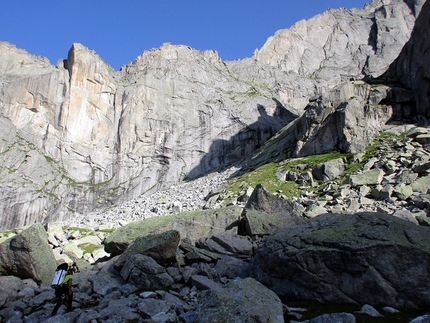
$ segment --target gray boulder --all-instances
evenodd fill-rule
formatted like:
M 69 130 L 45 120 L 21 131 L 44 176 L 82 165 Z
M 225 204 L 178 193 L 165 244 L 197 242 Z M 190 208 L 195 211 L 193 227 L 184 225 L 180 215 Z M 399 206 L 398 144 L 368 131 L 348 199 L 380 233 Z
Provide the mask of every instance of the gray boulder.
M 380 184 L 383 178 L 384 173 L 382 170 L 378 169 L 375 168 L 358 174 L 354 174 L 349 176 L 346 181 L 346 183 L 352 185 L 352 186 L 369 185 L 375 185 Z
M 249 276 L 250 272 L 249 263 L 234 257 L 226 256 L 222 256 L 217 262 L 214 268 L 215 272 L 220 276 L 224 276 L 230 279 L 233 279 L 238 277 L 245 278 Z
M 119 257 L 114 257 L 105 263 L 103 265 L 92 279 L 91 279 L 93 287 L 93 291 L 96 293 L 104 296 L 109 294 L 120 289 L 125 283 L 124 279 L 121 276 L 118 271 L 114 268 L 114 264 L 117 262 Z
M 131 223 L 123 227 L 117 229 L 107 237 L 104 243 L 106 252 L 112 255 L 119 255 L 137 238 L 149 234 L 160 233 L 171 230 L 177 230 L 183 239 L 189 240 L 193 242 L 201 238 L 224 232 L 226 228 L 237 222 L 243 209 L 234 205 L 230 207 L 222 208 L 215 210 L 208 210 L 187 212 L 183 212 L 179 215 L 175 215 L 149 218 L 143 221 Z
M 430 323 L 430 315 L 428 314 L 424 315 L 423 315 L 416 318 L 410 321 L 409 323 Z
M 307 223 L 299 226 L 281 229 L 269 236 L 257 250 L 251 262 L 251 276 L 255 278 L 273 290 L 280 296 L 290 300 L 314 299 L 319 301 L 339 303 L 382 304 L 399 308 L 422 308 L 430 305 L 430 274 L 428 270 L 430 249 L 430 228 L 417 226 L 411 223 L 389 215 L 374 213 L 358 213 L 353 215 L 330 214 L 320 215 Z
M 133 255 L 138 254 L 146 255 L 151 257 L 158 263 L 163 266 L 167 266 L 174 262 L 176 258 L 176 253 L 180 240 L 180 235 L 178 231 L 173 230 L 158 234 L 149 235 L 137 238 L 124 252 L 119 258 L 118 261 L 119 263 L 125 260 L 129 257 Z
M 272 323 L 284 323 L 283 314 L 282 303 L 276 294 L 252 278 L 246 278 L 246 279 L 234 281 L 219 289 L 203 291 L 198 296 L 198 303 L 195 318 L 195 323 L 216 323 L 221 322 L 240 323 L 244 322 L 253 323 L 263 322 Z
M 162 266 L 158 264 L 155 260 L 148 256 L 140 254 L 134 254 L 128 258 L 120 273 L 126 282 L 135 286 L 139 289 L 143 288 L 149 290 L 164 289 L 170 287 L 174 284 L 173 278 L 167 274 L 166 269 Z
M 138 322 L 141 318 L 135 307 L 131 306 L 129 299 L 121 298 L 119 299 L 112 299 L 109 303 L 107 307 L 100 311 L 99 315 L 99 319 L 104 320 L 104 321 L 108 320 L 112 322 L 125 322 L 129 323 L 134 322 Z
M 154 316 L 159 313 L 166 313 L 171 309 L 171 305 L 162 300 L 149 298 L 143 300 L 139 302 L 138 307 L 138 312 L 143 318 L 150 317 Z
M 345 171 L 345 166 L 342 158 L 338 158 L 316 165 L 312 171 L 313 176 L 318 180 L 327 181 L 331 180 L 337 177 Z
M 271 233 L 280 228 L 305 223 L 306 219 L 302 215 L 304 211 L 304 207 L 293 201 L 280 198 L 269 192 L 259 183 L 255 188 L 242 213 L 239 234 L 246 234 L 251 236 L 256 235 L 266 235 Z
M 430 218 L 424 215 L 419 215 L 421 216 L 417 216 L 416 218 L 419 224 L 423 226 L 430 226 Z
M 82 312 L 76 321 L 76 323 L 83 323 L 92 322 L 92 320 L 96 320 L 99 319 L 100 315 L 98 312 L 92 309 L 88 310 L 86 310 Z
M 0 244 L 0 275 L 12 275 L 23 279 L 27 278 L 31 278 L 39 284 L 47 285 L 51 283 L 52 277 L 57 265 L 53 254 L 47 240 L 47 233 L 41 224 L 35 224 L 25 229 L 15 236 L 5 241 Z
M 418 178 L 415 182 L 411 184 L 412 190 L 415 192 L 423 193 L 425 194 L 430 192 L 430 174 Z
M 13 302 L 23 297 L 27 297 L 27 293 L 22 293 L 27 290 L 28 287 L 35 288 L 37 286 L 34 281 L 30 280 L 31 279 L 22 280 L 17 277 L 13 276 L 0 276 L 0 309 L 7 303 Z M 30 298 L 34 297 L 34 291 L 32 294 L 30 290 L 30 294 L 28 296 Z
M 199 290 L 214 290 L 218 289 L 222 287 L 222 285 L 207 277 L 202 275 L 192 275 L 191 278 L 191 282 L 192 286 L 194 286 Z
M 410 197 L 413 193 L 412 187 L 410 185 L 400 184 L 394 187 L 394 192 L 398 198 L 398 199 L 403 200 L 405 200 Z
M 236 234 L 234 235 L 227 233 L 216 235 L 207 238 L 203 238 L 196 242 L 196 247 L 218 253 L 228 255 L 232 255 L 239 258 L 248 258 L 252 255 L 253 246 L 247 237 L 241 236 Z
M 358 313 L 360 313 L 368 315 L 374 317 L 380 317 L 384 316 L 380 314 L 373 306 L 366 304 L 364 305 L 363 305 Z

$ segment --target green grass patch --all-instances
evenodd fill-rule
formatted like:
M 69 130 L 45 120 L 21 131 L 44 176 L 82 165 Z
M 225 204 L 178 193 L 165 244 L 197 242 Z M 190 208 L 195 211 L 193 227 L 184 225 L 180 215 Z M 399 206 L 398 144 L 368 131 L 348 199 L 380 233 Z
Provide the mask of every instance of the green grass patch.
M 277 178 L 276 174 L 279 169 L 279 164 L 273 162 L 264 165 L 254 170 L 255 171 L 248 172 L 238 177 L 234 178 L 229 181 L 229 187 L 227 195 L 234 195 L 238 196 L 242 190 L 244 183 L 248 184 L 249 186 L 254 187 L 258 184 L 263 184 L 268 191 L 273 193 L 282 191 L 283 194 L 289 197 L 296 196 L 300 193 L 299 186 L 297 183 L 289 181 L 282 181 Z
M 70 232 L 77 231 L 82 236 L 93 235 L 94 233 L 94 231 L 90 229 L 78 227 L 68 227 L 63 229 L 64 230 L 66 230 Z
M 85 244 L 79 244 L 78 247 L 82 250 L 84 254 L 93 254 L 91 253 L 98 249 L 102 249 L 105 247 L 102 245 L 96 245 L 88 243 L 83 243 Z
M 281 192 L 288 197 L 295 197 L 299 196 L 301 191 L 298 184 L 292 181 L 282 181 L 275 175 L 280 172 L 292 172 L 299 174 L 310 171 L 317 165 L 335 159 L 344 158 L 345 170 L 341 176 L 334 180 L 340 184 L 344 182 L 347 177 L 362 168 L 369 159 L 379 154 L 383 151 L 384 145 L 391 145 L 396 143 L 405 139 L 406 134 L 397 134 L 389 132 L 381 132 L 372 140 L 371 144 L 367 146 L 364 152 L 355 154 L 336 151 L 317 155 L 312 155 L 300 158 L 293 158 L 278 162 L 270 162 L 244 174 L 229 180 L 229 187 L 224 194 L 226 196 L 234 196 L 238 197 L 241 191 L 248 185 L 254 188 L 257 184 L 261 184 L 271 193 Z M 321 191 L 325 187 L 327 183 L 319 182 L 313 187 L 307 187 L 306 190 L 316 192 Z
M 294 158 L 286 160 L 281 163 L 286 171 L 287 170 L 296 171 L 299 165 L 305 165 L 307 170 L 314 168 L 316 165 L 332 160 L 340 158 L 347 158 L 351 155 L 337 151 L 334 151 L 329 153 L 316 155 L 312 155 L 301 158 Z
M 114 228 L 110 228 L 108 229 L 101 229 L 97 230 L 97 232 L 106 233 L 111 233 L 115 231 L 115 230 Z
M 325 154 L 313 155 L 301 158 L 296 158 L 288 159 L 279 163 L 273 162 L 263 165 L 254 170 L 232 179 L 229 182 L 229 188 L 226 195 L 238 196 L 243 188 L 245 183 L 254 188 L 258 184 L 262 184 L 269 192 L 274 193 L 279 192 L 289 197 L 299 196 L 301 191 L 299 186 L 296 182 L 280 180 L 276 175 L 276 173 L 290 171 L 298 173 L 309 171 L 317 165 L 334 159 L 343 158 L 348 158 L 350 154 L 347 154 L 336 151 Z M 319 185 L 314 187 L 309 187 L 309 190 L 315 191 L 321 189 L 323 185 Z

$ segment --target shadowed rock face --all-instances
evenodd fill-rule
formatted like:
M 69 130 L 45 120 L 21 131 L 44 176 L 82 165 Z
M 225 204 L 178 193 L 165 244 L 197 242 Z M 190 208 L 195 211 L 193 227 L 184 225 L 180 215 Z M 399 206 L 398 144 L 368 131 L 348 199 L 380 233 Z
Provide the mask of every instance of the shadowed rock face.
M 391 65 L 388 71 L 382 75 L 383 79 L 395 80 L 400 82 L 405 88 L 412 91 L 414 99 L 414 111 L 411 112 L 412 115 L 418 115 L 426 118 L 430 117 L 430 56 L 430 44 L 429 40 L 430 34 L 430 3 L 428 0 L 423 6 L 419 16 L 418 17 L 410 39 L 404 47 L 398 58 Z M 407 115 L 406 111 L 401 112 Z
M 392 115 L 392 106 L 380 104 L 389 91 L 389 87 L 381 85 L 377 86 L 371 86 L 360 81 L 343 83 L 319 96 L 312 99 L 305 108 L 305 112 L 298 118 L 282 129 L 259 149 L 254 152 L 249 161 L 249 165 L 254 167 L 270 160 L 279 161 L 292 157 L 301 157 L 316 154 L 326 153 L 335 150 L 354 153 L 363 151 L 368 144 L 370 137 L 382 130 L 383 126 L 389 121 Z
M 7 43 L 0 43 L 0 108 L 2 163 L 0 170 L 0 209 L 3 215 L 0 225 L 7 228 L 33 223 L 67 218 L 77 211 L 81 213 L 127 200 L 168 186 L 186 178 L 195 178 L 247 156 L 301 113 L 309 98 L 345 80 L 379 73 L 397 56 L 411 32 L 421 1 L 409 2 L 394 0 L 386 3 L 375 1 L 362 10 L 331 10 L 276 34 L 250 59 L 234 62 L 223 62 L 214 51 L 199 52 L 186 46 L 164 45 L 160 48 L 147 51 L 119 71 L 115 71 L 94 52 L 79 44 L 73 44 L 67 59 L 53 66 L 45 59 L 32 55 Z M 316 150 L 306 149 L 302 154 Z
M 358 213 L 354 215 L 327 214 L 318 216 L 306 224 L 289 228 L 280 229 L 265 240 L 264 244 L 260 246 L 251 262 L 251 275 L 287 300 L 312 299 L 324 302 L 370 304 L 374 305 L 385 304 L 396 307 L 422 308 L 430 305 L 429 276 L 430 231 L 428 227 L 419 227 L 409 222 L 387 215 L 375 213 Z

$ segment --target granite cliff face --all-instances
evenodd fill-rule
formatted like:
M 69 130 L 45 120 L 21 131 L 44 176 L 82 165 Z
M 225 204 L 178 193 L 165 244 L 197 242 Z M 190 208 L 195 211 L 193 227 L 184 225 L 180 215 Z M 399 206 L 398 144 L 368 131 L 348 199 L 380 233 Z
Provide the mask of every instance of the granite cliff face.
M 264 46 L 255 52 L 252 58 L 237 62 L 227 63 L 235 73 L 262 80 L 274 90 L 280 101 L 298 114 L 302 114 L 303 109 L 307 104 L 309 98 L 318 95 L 343 82 L 364 77 L 376 77 L 385 72 L 391 63 L 395 60 L 410 37 L 412 28 L 425 0 L 399 1 L 374 0 L 362 9 L 351 9 L 329 10 L 308 20 L 299 21 L 289 29 L 280 30 L 267 40 Z
M 160 48 L 145 52 L 131 64 L 124 66 L 122 71 L 116 72 L 100 59 L 97 54 L 78 44 L 73 45 L 66 60 L 52 66 L 45 60 L 32 55 L 3 42 L 0 49 L 2 65 L 1 84 L 1 120 L 4 125 L 2 135 L 2 153 L 1 206 L 4 217 L 1 224 L 6 227 L 51 220 L 133 198 L 143 193 L 160 189 L 187 178 L 197 177 L 241 158 L 251 152 L 296 117 L 272 97 L 270 90 L 246 80 L 239 80 L 231 74 L 215 52 L 199 52 L 188 47 L 166 44 Z
M 289 29 L 277 32 L 252 58 L 233 62 L 223 62 L 214 51 L 200 52 L 186 46 L 164 45 L 160 48 L 146 51 L 133 62 L 116 72 L 94 52 L 79 44 L 73 44 L 67 59 L 52 66 L 47 60 L 30 54 L 7 43 L 0 43 L 0 120 L 2 124 L 1 141 L 0 192 L 1 226 L 8 228 L 38 222 L 57 220 L 131 199 L 140 195 L 158 190 L 184 179 L 197 177 L 249 155 L 285 126 L 301 115 L 310 98 L 327 92 L 343 82 L 382 74 L 399 54 L 409 38 L 423 1 L 377 1 L 360 10 L 330 10 L 307 21 L 301 21 Z M 377 111 L 366 120 L 377 127 L 389 118 L 390 112 Z M 363 85 L 358 90 L 358 98 L 378 98 L 378 105 L 385 95 L 369 95 L 371 89 Z M 332 148 L 328 145 L 321 148 L 303 150 L 298 156 Z M 360 139 L 364 141 L 369 133 L 364 123 Z M 307 138 L 298 137 L 304 147 Z M 352 110 L 361 109 L 363 105 L 357 104 Z

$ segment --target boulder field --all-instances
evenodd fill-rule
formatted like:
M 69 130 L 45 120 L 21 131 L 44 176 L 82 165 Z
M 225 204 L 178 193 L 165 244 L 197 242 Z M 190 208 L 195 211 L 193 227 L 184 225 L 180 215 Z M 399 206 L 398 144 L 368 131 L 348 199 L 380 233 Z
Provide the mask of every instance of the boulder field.
M 106 235 L 111 248 L 116 244 L 126 248 L 116 256 L 106 253 L 91 264 L 69 253 L 66 258 L 57 256 L 57 262 L 76 260 L 81 271 L 74 275 L 74 311 L 65 314 L 62 306 L 58 315 L 50 317 L 53 306 L 54 291 L 46 281 L 37 281 L 38 271 L 31 277 L 26 273 L 3 267 L 3 274 L 0 278 L 0 322 L 223 322 L 228 318 L 230 322 L 287 322 L 305 317 L 312 308 L 296 308 L 292 302 L 313 300 L 322 304 L 342 304 L 355 307 L 355 311 L 326 314 L 309 318 L 309 322 L 359 322 L 367 317 L 409 317 L 408 322 L 416 318 L 425 319 L 424 313 L 430 306 L 429 280 L 430 228 L 418 225 L 391 215 L 373 212 L 350 214 L 323 214 L 310 219 L 303 217 L 303 223 L 281 228 L 267 235 L 238 235 L 241 208 L 234 206 L 225 210 L 228 215 L 236 208 L 236 217 L 226 223 L 225 218 L 216 219 L 224 210 L 206 215 L 217 228 L 218 232 L 208 236 L 181 239 L 180 232 L 171 228 L 184 221 L 178 217 L 165 222 L 162 227 L 151 224 L 152 219 L 144 220 L 139 226 L 147 222 L 152 231 L 125 243 L 121 231 L 126 235 L 137 226 L 133 223 Z M 2 250 L 13 247 L 14 242 L 36 229 L 31 227 L 2 242 Z M 68 244 L 82 238 L 57 228 L 56 236 L 69 236 Z M 43 263 L 55 262 L 54 252 L 44 256 Z M 15 265 L 22 265 L 33 258 L 15 259 Z M 276 198 L 272 197 L 271 207 L 276 209 Z M 47 232 L 43 244 L 49 245 Z M 187 231 L 193 231 L 191 221 Z M 9 253 L 0 255 L 6 260 Z M 263 204 L 268 207 L 267 198 Z

